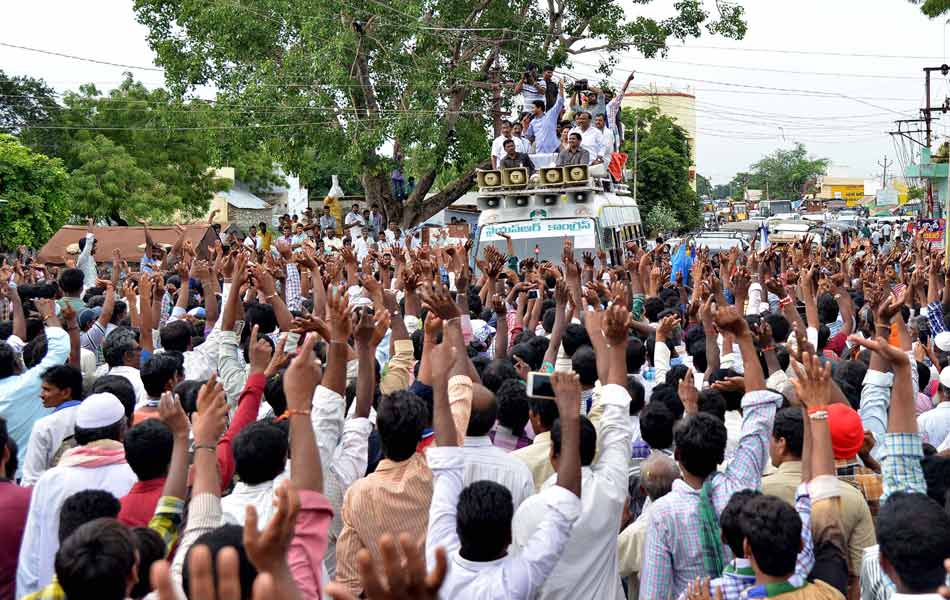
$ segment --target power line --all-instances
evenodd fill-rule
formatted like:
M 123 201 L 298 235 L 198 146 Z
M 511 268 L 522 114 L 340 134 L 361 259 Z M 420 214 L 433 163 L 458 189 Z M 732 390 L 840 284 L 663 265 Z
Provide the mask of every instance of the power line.
M 74 60 L 123 68 L 160 72 L 165 72 L 161 68 L 130 65 L 83 57 L 60 52 L 53 51 L 18 45 L 5 42 L 0 42 L 0 46 L 12 48 L 31 52 L 61 57 Z

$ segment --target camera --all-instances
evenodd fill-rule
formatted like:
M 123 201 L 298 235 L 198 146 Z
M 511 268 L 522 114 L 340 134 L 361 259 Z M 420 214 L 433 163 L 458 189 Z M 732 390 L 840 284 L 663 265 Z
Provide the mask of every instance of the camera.
M 570 90 L 570 94 L 573 94 L 589 90 L 589 84 L 587 79 L 580 79 L 573 83 Z

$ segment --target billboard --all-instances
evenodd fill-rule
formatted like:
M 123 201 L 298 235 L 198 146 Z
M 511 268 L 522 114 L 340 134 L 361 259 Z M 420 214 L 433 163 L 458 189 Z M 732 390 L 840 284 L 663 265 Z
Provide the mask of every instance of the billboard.
M 945 221 L 942 217 L 937 219 L 921 219 L 919 223 L 918 230 L 920 237 L 924 240 L 933 244 L 942 244 L 944 238 L 945 228 Z
M 864 185 L 835 185 L 829 186 L 834 199 L 857 201 L 863 200 L 865 194 L 864 191 Z

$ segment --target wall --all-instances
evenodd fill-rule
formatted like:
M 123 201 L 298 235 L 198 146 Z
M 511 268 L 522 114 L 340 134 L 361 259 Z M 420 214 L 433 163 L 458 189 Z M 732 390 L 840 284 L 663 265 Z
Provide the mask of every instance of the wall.
M 691 163 L 690 182 L 692 189 L 696 189 L 697 122 L 696 117 L 696 97 L 691 93 L 649 86 L 650 87 L 628 92 L 622 101 L 621 106 L 626 108 L 637 109 L 657 108 L 661 113 L 674 119 L 677 125 L 685 129 L 689 138 Z M 626 131 L 624 135 L 626 139 L 632 139 L 633 131 Z

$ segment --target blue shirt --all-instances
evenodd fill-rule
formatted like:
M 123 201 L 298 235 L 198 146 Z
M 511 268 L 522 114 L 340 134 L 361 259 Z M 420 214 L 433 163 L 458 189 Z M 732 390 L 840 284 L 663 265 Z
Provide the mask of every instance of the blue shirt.
M 552 153 L 557 152 L 560 146 L 560 141 L 557 135 L 557 128 L 558 118 L 564 102 L 563 96 L 559 95 L 557 100 L 554 105 L 540 118 L 534 118 L 529 124 L 524 136 L 530 139 L 533 135 L 536 153 Z
M 36 421 L 52 413 L 52 409 L 44 407 L 40 398 L 42 375 L 48 368 L 66 363 L 70 350 L 70 342 L 67 332 L 59 327 L 47 327 L 45 331 L 47 338 L 47 353 L 38 365 L 18 375 L 12 375 L 0 380 L 0 414 L 6 421 L 9 434 L 17 443 L 19 464 L 23 464 L 31 432 Z

